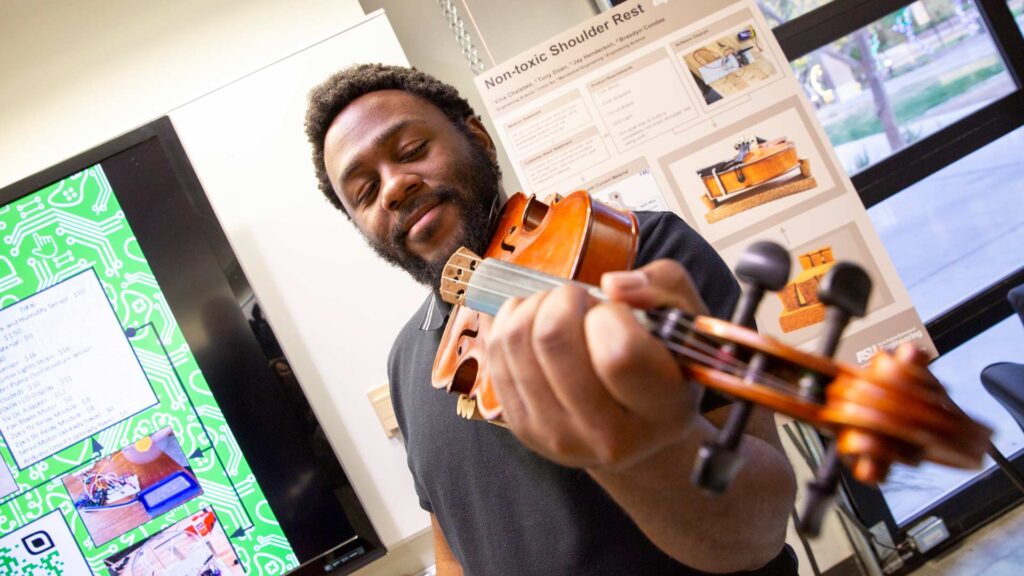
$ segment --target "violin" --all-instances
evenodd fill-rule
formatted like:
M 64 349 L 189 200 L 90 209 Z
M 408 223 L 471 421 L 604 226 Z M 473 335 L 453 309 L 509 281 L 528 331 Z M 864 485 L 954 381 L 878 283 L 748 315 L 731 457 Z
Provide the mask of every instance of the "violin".
M 761 406 L 809 424 L 833 439 L 809 492 L 799 528 L 806 533 L 817 533 L 826 507 L 836 492 L 842 465 L 858 480 L 869 484 L 884 481 L 893 462 L 917 465 L 925 460 L 960 468 L 978 468 L 990 444 L 991 430 L 968 417 L 952 401 L 927 367 L 928 358 L 911 344 L 878 355 L 864 368 L 831 360 L 847 322 L 865 314 L 871 281 L 860 266 L 838 261 L 821 280 L 818 298 L 829 306 L 819 353 L 802 352 L 752 330 L 756 308 L 767 290 L 779 291 L 789 279 L 790 257 L 785 248 L 769 242 L 757 242 L 742 255 L 734 272 L 746 286 L 730 321 L 669 309 L 635 311 L 636 318 L 674 355 L 688 378 L 736 400 L 717 438 L 700 449 L 691 480 L 712 494 L 725 491 L 741 464 L 737 449 L 754 406 Z M 597 299 L 605 298 L 596 286 L 603 272 L 628 269 L 635 258 L 638 241 L 637 221 L 631 213 L 615 210 L 590 199 L 583 190 L 544 203 L 520 193 L 512 197 L 501 214 L 495 236 L 483 257 L 461 248 L 450 258 L 443 273 L 440 296 L 454 306 L 433 366 L 433 385 L 460 395 L 459 414 L 500 423 L 501 407 L 488 377 L 479 314 L 494 315 L 507 298 L 526 296 L 574 281 Z
M 510 262 L 533 271 L 596 285 L 604 272 L 631 269 L 638 249 L 639 232 L 637 220 L 633 214 L 592 201 L 585 192 L 578 192 L 563 198 L 555 196 L 546 203 L 518 192 L 506 202 L 498 219 L 496 231 L 482 258 Z M 501 408 L 491 384 L 479 319 L 481 313 L 494 315 L 506 297 L 503 292 L 496 292 L 493 299 L 474 300 L 474 306 L 468 308 L 458 301 L 449 316 L 432 370 L 432 386 L 460 394 L 459 414 L 470 418 L 479 417 L 500 423 Z M 442 280 L 441 294 L 446 301 L 452 302 L 445 294 L 451 292 L 453 298 L 458 298 L 463 277 L 467 279 L 476 267 L 475 261 L 463 263 L 465 270 L 453 269 L 452 280 Z M 551 287 L 545 283 L 540 290 Z
M 749 191 L 758 186 L 794 170 L 800 165 L 800 160 L 794 143 L 783 137 L 768 142 L 759 138 L 752 141 L 744 141 L 736 146 L 737 155 L 732 159 L 698 170 L 698 176 L 702 179 L 707 193 L 701 198 L 708 208 L 713 208 L 726 197 Z

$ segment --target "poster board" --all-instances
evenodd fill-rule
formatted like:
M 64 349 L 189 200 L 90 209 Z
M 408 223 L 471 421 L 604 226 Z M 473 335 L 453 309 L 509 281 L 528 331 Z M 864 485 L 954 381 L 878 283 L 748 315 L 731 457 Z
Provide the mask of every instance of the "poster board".
M 634 210 L 672 210 L 709 241 L 732 268 L 745 248 L 756 240 L 773 240 L 790 250 L 793 274 L 785 289 L 764 299 L 756 318 L 761 332 L 793 346 L 813 350 L 823 332 L 825 307 L 817 300 L 817 281 L 836 261 L 851 261 L 863 267 L 875 284 L 865 317 L 849 324 L 836 358 L 864 365 L 877 351 L 909 341 L 935 356 L 934 347 L 859 198 L 799 86 L 769 26 L 752 0 L 718 0 L 698 3 L 663 0 L 633 0 L 601 14 L 479 75 L 475 81 L 524 190 L 542 198 L 583 188 L 601 201 Z M 768 177 L 755 175 L 753 158 L 775 166 Z

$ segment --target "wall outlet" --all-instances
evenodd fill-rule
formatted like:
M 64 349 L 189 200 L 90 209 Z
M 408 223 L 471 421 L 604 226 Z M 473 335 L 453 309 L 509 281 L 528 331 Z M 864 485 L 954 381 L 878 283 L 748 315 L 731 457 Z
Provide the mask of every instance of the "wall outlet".
M 394 438 L 399 432 L 399 427 L 392 406 L 390 396 L 389 386 L 386 384 L 373 389 L 368 392 L 368 397 L 381 424 L 388 438 Z

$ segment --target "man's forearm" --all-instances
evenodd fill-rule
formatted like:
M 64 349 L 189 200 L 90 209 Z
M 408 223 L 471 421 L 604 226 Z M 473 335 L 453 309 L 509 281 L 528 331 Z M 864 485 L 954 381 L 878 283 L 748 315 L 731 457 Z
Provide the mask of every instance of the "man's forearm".
M 745 435 L 740 445 L 743 463 L 739 473 L 725 493 L 717 496 L 708 496 L 690 482 L 690 476 L 696 452 L 704 442 L 714 438 L 718 430 L 704 418 L 698 418 L 687 441 L 664 450 L 630 469 L 614 473 L 590 470 L 590 474 L 633 519 L 651 541 L 670 556 L 691 567 L 710 572 L 727 572 L 759 568 L 776 556 L 784 543 L 788 516 L 793 504 L 796 488 L 792 470 L 781 449 L 751 434 Z M 761 414 L 762 423 L 766 416 L 773 427 L 769 413 Z

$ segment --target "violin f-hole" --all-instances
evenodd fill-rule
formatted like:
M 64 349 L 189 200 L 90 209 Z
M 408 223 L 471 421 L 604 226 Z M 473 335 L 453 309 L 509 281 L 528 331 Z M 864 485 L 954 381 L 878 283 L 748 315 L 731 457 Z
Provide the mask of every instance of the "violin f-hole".
M 468 339 L 471 340 L 476 339 L 479 333 L 479 330 L 465 329 L 459 335 L 458 343 L 457 354 L 460 358 L 464 352 L 464 340 Z
M 521 217 L 520 225 L 512 225 L 503 236 L 500 243 L 501 249 L 510 253 L 514 253 L 516 249 L 515 245 L 509 242 L 509 238 L 521 227 L 524 232 L 529 232 L 538 228 L 544 220 L 549 210 L 549 206 L 532 196 L 527 201 Z
M 508 238 L 517 230 L 517 226 L 513 225 L 509 229 L 504 235 L 501 240 L 500 245 L 501 249 L 510 253 L 514 253 L 516 249 L 514 245 L 507 242 Z
M 534 230 L 539 227 L 545 218 L 549 210 L 549 205 L 537 200 L 535 196 L 531 196 L 527 202 L 523 212 L 522 221 L 523 230 L 527 232 Z

